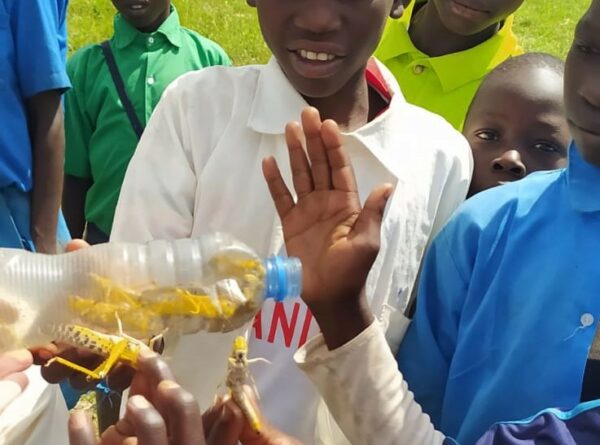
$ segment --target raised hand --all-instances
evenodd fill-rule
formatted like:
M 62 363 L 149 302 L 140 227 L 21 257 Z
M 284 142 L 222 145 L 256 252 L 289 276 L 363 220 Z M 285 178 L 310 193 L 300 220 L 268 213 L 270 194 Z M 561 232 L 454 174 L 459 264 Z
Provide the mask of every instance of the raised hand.
M 296 123 L 287 124 L 286 137 L 294 188 L 297 196 L 296 202 L 283 179 L 275 160 L 269 157 L 263 161 L 263 172 L 282 224 L 288 255 L 301 258 L 304 273 L 302 297 L 314 314 L 331 348 L 341 341 L 353 338 L 347 326 L 340 326 L 341 311 L 346 311 L 348 324 L 354 325 L 357 317 L 365 322 L 371 322 L 364 298 L 360 298 L 369 271 L 379 251 L 381 222 L 386 203 L 392 192 L 392 185 L 384 184 L 375 189 L 361 208 L 354 172 L 348 157 L 342 145 L 341 133 L 336 123 L 330 120 L 322 122 L 317 109 L 307 108 L 302 114 L 302 128 Z M 305 153 L 303 141 L 307 144 Z

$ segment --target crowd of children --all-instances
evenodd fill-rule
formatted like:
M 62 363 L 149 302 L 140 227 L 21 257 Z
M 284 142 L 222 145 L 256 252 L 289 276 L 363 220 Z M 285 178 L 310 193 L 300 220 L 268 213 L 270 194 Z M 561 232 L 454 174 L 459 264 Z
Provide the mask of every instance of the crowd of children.
M 544 53 L 523 54 L 511 26 L 522 0 L 366 0 L 247 0 L 256 10 L 262 35 L 274 57 L 265 65 L 234 67 L 219 45 L 183 27 L 170 0 L 112 0 L 117 11 L 112 39 L 78 50 L 66 64 L 66 0 L 0 0 L 0 113 L 6 121 L 0 132 L 0 245 L 54 254 L 69 238 L 60 210 L 61 203 L 72 236 L 92 244 L 113 241 L 137 242 L 194 237 L 216 231 L 229 232 L 263 256 L 283 253 L 301 258 L 304 276 L 302 298 L 265 304 L 248 331 L 250 354 L 270 361 L 254 371 L 266 427 L 254 434 L 232 400 L 213 400 L 224 369 L 206 359 L 216 352 L 213 336 L 199 333 L 166 343 L 167 363 L 151 352 L 144 355 L 136 372 L 121 366 L 104 383 L 112 390 L 131 387 L 118 420 L 119 403 L 100 404 L 101 444 L 243 444 L 247 445 L 340 444 L 600 444 L 600 307 L 594 296 L 600 285 L 600 196 L 596 192 L 600 171 L 600 0 L 593 0 L 579 24 L 566 62 Z M 91 385 L 79 373 L 47 360 L 59 355 L 87 367 L 101 359 L 86 351 L 54 344 L 0 356 L 0 443 L 89 445 L 98 443 L 89 420 L 81 411 L 69 415 L 63 397 Z M 67 249 L 85 248 L 85 243 L 71 242 Z

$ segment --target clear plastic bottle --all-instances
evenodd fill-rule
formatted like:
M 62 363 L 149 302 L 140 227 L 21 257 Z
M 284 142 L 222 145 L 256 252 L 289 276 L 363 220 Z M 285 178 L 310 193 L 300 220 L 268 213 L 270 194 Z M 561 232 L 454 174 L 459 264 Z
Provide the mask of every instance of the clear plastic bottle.
M 263 261 L 248 247 L 226 234 L 212 234 L 200 238 L 169 241 L 153 241 L 147 244 L 110 243 L 52 256 L 11 249 L 0 249 L 0 352 L 21 347 L 31 347 L 51 341 L 57 326 L 78 325 L 105 333 L 117 334 L 119 321 L 128 336 L 145 339 L 168 330 L 172 333 L 183 334 L 198 332 L 229 332 L 242 326 L 258 312 L 265 298 L 281 299 L 300 295 L 302 278 L 301 264 L 297 258 L 272 257 Z

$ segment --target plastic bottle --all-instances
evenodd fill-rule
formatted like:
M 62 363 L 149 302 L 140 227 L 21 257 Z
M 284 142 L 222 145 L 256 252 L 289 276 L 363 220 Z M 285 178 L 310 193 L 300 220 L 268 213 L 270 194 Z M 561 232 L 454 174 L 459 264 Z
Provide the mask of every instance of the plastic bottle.
M 51 341 L 57 326 L 76 325 L 115 335 L 120 321 L 124 333 L 142 340 L 167 330 L 180 334 L 199 332 L 228 332 L 240 327 L 253 318 L 266 298 L 282 299 L 300 295 L 302 278 L 300 261 L 295 258 L 272 257 L 263 261 L 248 247 L 226 234 L 214 234 L 195 239 L 168 241 L 153 241 L 147 244 L 112 243 L 99 245 L 69 253 L 51 256 L 12 249 L 0 249 L 0 352 L 21 347 L 31 347 Z

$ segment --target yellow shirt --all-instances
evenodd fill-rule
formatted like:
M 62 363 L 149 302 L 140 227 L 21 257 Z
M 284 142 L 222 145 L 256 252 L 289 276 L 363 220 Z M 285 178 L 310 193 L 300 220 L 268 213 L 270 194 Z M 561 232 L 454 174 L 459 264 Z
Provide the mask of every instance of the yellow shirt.
M 415 47 L 409 35 L 408 31 L 415 3 L 413 0 L 400 19 L 388 21 L 380 44 L 375 54 L 390 70 L 398 81 L 407 101 L 443 116 L 447 120 L 457 129 L 461 130 L 470 104 L 483 78 L 498 65 L 510 57 L 524 53 L 512 31 L 513 16 L 508 17 L 502 27 L 494 36 L 479 45 L 467 50 L 436 57 L 430 57 Z

